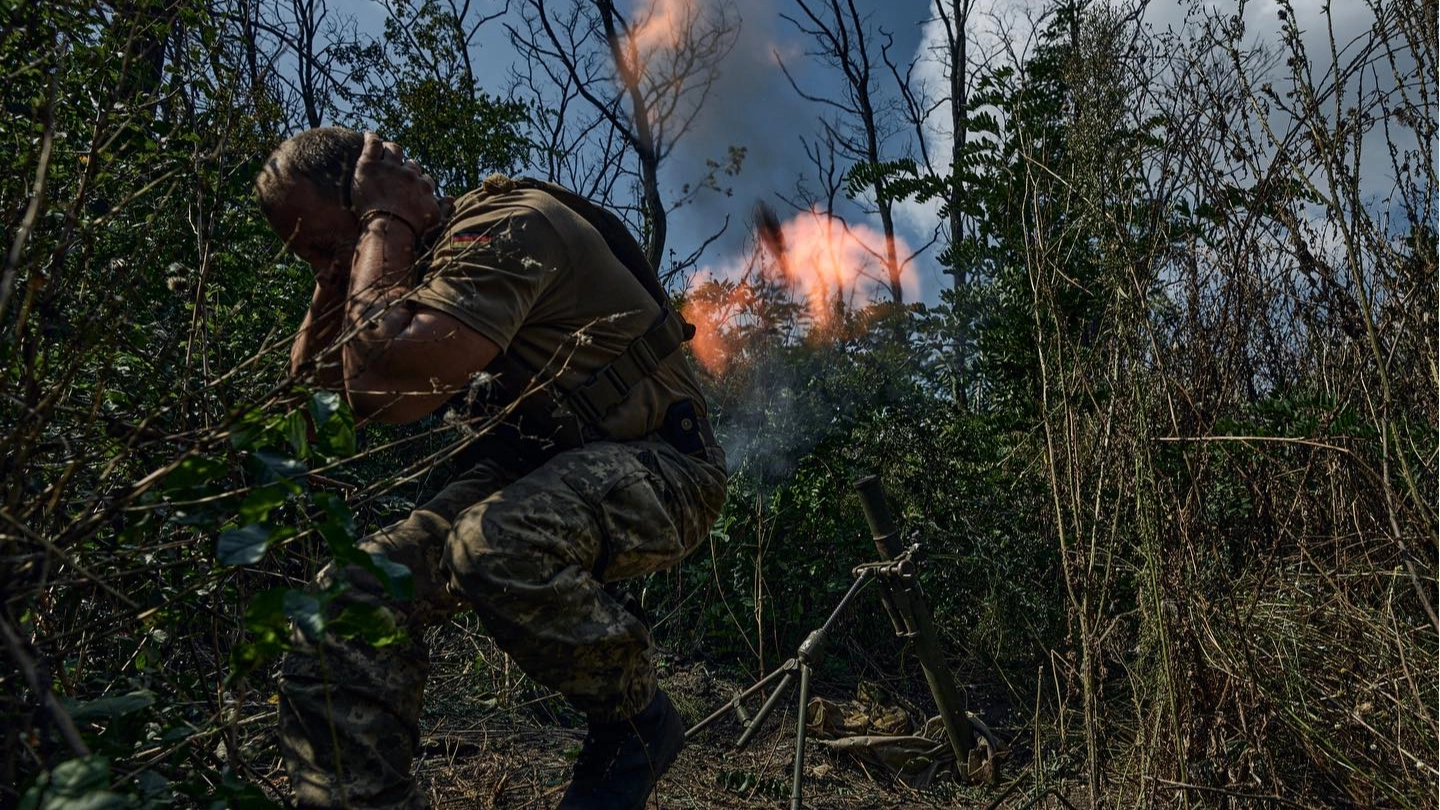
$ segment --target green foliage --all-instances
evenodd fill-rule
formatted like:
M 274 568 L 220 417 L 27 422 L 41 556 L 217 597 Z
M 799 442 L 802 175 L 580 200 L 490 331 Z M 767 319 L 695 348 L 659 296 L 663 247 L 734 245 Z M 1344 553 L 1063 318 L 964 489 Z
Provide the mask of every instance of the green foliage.
M 1009 435 L 994 422 L 961 410 L 923 375 L 895 374 L 897 368 L 925 369 L 923 343 L 893 337 L 929 316 L 924 310 L 898 311 L 883 306 L 850 315 L 833 341 L 786 343 L 772 328 L 730 337 L 737 349 L 732 366 L 710 398 L 732 471 L 729 504 L 713 539 L 711 558 L 688 566 L 655 592 L 660 600 L 707 592 L 699 613 L 665 640 L 719 660 L 783 660 L 822 622 L 852 581 L 852 568 L 878 558 L 852 485 L 862 475 L 880 473 L 907 534 L 923 544 L 922 578 L 939 623 L 965 673 L 979 673 L 993 662 L 1021 665 L 1056 641 L 1061 617 L 1055 608 L 1057 559 L 1051 539 L 1039 519 L 1041 492 L 1032 485 L 1010 484 L 1019 435 Z M 879 606 L 870 601 L 845 623 L 843 646 L 861 638 L 871 642 L 866 657 L 845 657 L 847 665 L 881 677 L 867 668 L 905 660 L 895 635 Z
M 486 175 L 492 172 L 508 173 L 526 161 L 534 145 L 527 134 L 532 112 L 525 104 L 484 92 L 471 64 L 470 49 L 483 22 L 469 18 L 467 5 L 462 12 L 433 0 L 405 0 L 390 6 L 383 40 L 347 48 L 342 55 L 361 89 L 345 91 L 357 125 L 372 125 L 388 139 L 397 141 L 449 192 L 458 194 L 478 187 Z
M 748 797 L 758 795 L 774 801 L 787 801 L 791 794 L 791 782 L 775 777 L 766 777 L 752 770 L 725 770 L 718 773 L 715 778 L 716 785 L 726 791 Z
M 210 774 L 216 778 L 209 784 L 195 786 L 171 783 L 153 771 L 142 772 L 132 781 L 116 780 L 110 760 L 101 756 L 92 755 L 69 760 L 42 774 L 35 785 L 25 792 L 19 803 L 18 810 L 157 810 L 176 806 L 176 798 L 188 799 L 192 804 L 184 806 L 204 807 L 208 810 L 276 810 L 284 805 L 270 800 L 257 786 L 240 781 L 232 775 Z
M 1151 218 L 1158 201 L 1149 200 L 1141 154 L 1153 144 L 1164 119 L 1131 120 L 1137 87 L 1125 74 L 1114 19 L 1082 2 L 1064 2 L 1047 14 L 1033 54 L 1020 65 L 1002 64 L 980 70 L 963 112 L 970 139 L 961 146 L 948 176 L 927 173 L 912 159 L 856 164 L 845 175 L 851 196 L 879 181 L 895 200 L 942 200 L 941 217 L 969 223 L 964 237 L 948 245 L 939 259 L 963 283 L 942 292 L 942 305 L 925 326 L 952 358 L 950 390 L 960 399 L 976 399 L 991 414 L 1029 421 L 1041 399 L 1038 327 L 1045 336 L 1090 346 L 1111 324 L 1115 277 L 1135 251 L 1155 249 L 1156 235 Z M 1062 283 L 1047 287 L 1038 285 L 1054 267 L 1063 267 Z
M 1366 114 L 1346 111 L 1344 128 L 1293 99 L 1353 98 L 1357 61 L 1310 70 L 1298 30 L 1284 34 L 1288 89 L 1265 70 L 1267 53 L 1240 45 L 1234 18 L 1204 15 L 1198 30 L 1156 38 L 1105 3 L 1057 3 L 1025 62 L 982 71 L 966 112 L 972 138 L 951 177 L 925 175 L 911 159 L 856 165 L 845 175 L 850 194 L 879 184 L 897 199 L 945 200 L 944 214 L 967 224 L 943 258 L 966 283 L 896 321 L 858 315 L 826 331 L 765 285 L 703 288 L 692 294 L 741 313 L 717 332 L 731 366 L 713 393 L 734 471 L 728 508 L 704 571 L 670 583 L 693 602 L 703 592 L 694 649 L 773 667 L 824 617 L 869 549 L 848 482 L 876 471 L 929 558 L 921 576 L 962 677 L 1000 677 L 1011 700 L 1039 708 L 1031 726 L 1054 734 L 1071 771 L 1082 763 L 1093 803 L 1132 788 L 1136 804 L 1165 804 L 1176 797 L 1114 784 L 1115 774 L 1139 774 L 1245 793 L 1260 784 L 1275 795 L 1366 806 L 1430 807 L 1429 789 L 1409 765 L 1435 736 L 1434 698 L 1435 350 L 1433 334 L 1434 275 L 1434 166 L 1410 176 L 1434 129 L 1416 128 L 1414 144 L 1386 130 L 1396 181 L 1409 220 L 1362 200 L 1370 180 L 1332 168 L 1358 159 Z M 885 621 L 861 614 L 843 629 L 866 640 L 827 675 L 891 664 Z M 1369 42 L 1394 42 L 1388 28 L 1407 17 L 1378 14 Z M 1421 696 L 1382 685 L 1416 678 Z M 1041 743 L 1033 768 L 1052 760 Z
M 210 4 L 137 2 L 108 7 L 71 3 L 6 5 L 0 47 L 7 69 L 0 134 L 11 146 L 0 198 L 21 235 L 0 275 L 0 457 L 0 620 L 24 642 L 15 660 L 33 663 L 40 691 L 54 691 L 92 756 L 84 756 L 49 721 L 28 681 L 7 673 L 0 703 L 0 750 L 5 758 L 0 806 L 23 800 L 36 807 L 270 806 L 247 769 L 274 750 L 234 732 L 255 699 L 240 675 L 252 671 L 265 686 L 264 663 L 288 643 L 290 619 L 316 615 L 298 587 L 312 577 L 321 547 L 371 566 L 403 592 L 406 573 L 353 551 L 359 528 L 341 498 L 311 489 L 310 472 L 334 468 L 357 450 L 353 418 L 332 394 L 298 398 L 286 386 L 282 339 L 303 310 L 311 284 L 308 270 L 274 258 L 278 246 L 251 202 L 251 178 L 275 139 L 274 108 L 265 86 L 249 82 L 245 42 Z M 353 616 L 332 620 L 330 629 L 384 640 L 396 629 Z M 294 594 L 273 610 L 256 593 L 281 584 Z M 221 732 L 246 746 L 220 762 L 213 752 Z
M 1123 261 L 1130 244 L 1149 244 L 1153 238 L 1135 226 L 1134 214 L 1147 210 L 1139 148 L 1148 131 L 1128 121 L 1126 94 L 1133 89 L 1106 62 L 1117 55 L 1092 53 L 1094 33 L 1077 38 L 1101 23 L 1086 26 L 1078 4 L 1065 4 L 1042 32 L 1035 55 L 1018 68 L 1002 68 L 983 74 L 969 104 L 976 117 L 974 132 L 982 137 L 973 147 L 974 170 L 965 174 L 969 215 L 978 223 L 973 236 L 951 248 L 950 260 L 964 265 L 982 286 L 971 294 L 981 297 L 977 365 L 991 409 L 1032 419 L 1041 397 L 1040 353 L 1050 339 L 1078 342 L 1082 348 L 1094 344 L 1109 320 L 1113 263 Z M 1053 267 L 1063 267 L 1062 281 L 1052 287 L 1044 284 Z
M 92 756 L 70 760 L 61 764 L 43 777 L 39 784 L 27 792 L 20 805 L 21 810 L 118 810 L 137 806 L 133 797 L 110 790 L 111 778 L 109 763 L 104 757 Z
M 309 532 L 322 538 L 330 557 L 340 564 L 357 565 L 371 574 L 398 598 L 409 598 L 413 592 L 409 570 L 378 555 L 356 549 L 358 534 L 353 515 L 342 499 L 329 492 L 312 492 L 305 482 L 309 462 L 324 464 L 343 460 L 354 454 L 354 416 L 334 392 L 317 392 L 309 396 L 305 408 L 274 415 L 254 411 L 238 418 L 229 433 L 231 447 L 242 454 L 246 482 L 236 491 L 229 473 L 233 466 L 214 459 L 186 459 L 166 480 L 155 504 L 164 512 L 176 495 L 205 504 L 204 513 L 186 512 L 187 524 L 206 534 L 220 533 L 215 554 L 222 566 L 246 566 L 261 563 L 270 549 Z M 326 606 L 340 593 L 338 587 L 319 594 L 288 588 L 272 588 L 256 595 L 245 612 L 245 624 L 255 640 L 238 645 L 232 653 L 231 679 L 242 677 L 287 649 L 291 624 L 313 639 L 329 631 L 366 639 L 378 645 L 394 643 L 404 638 L 388 614 L 354 608 L 333 623 L 327 620 Z M 309 440 L 310 424 L 314 424 L 314 441 Z
M 1024 710 L 1013 746 L 1038 736 L 1033 768 L 1067 761 L 1103 802 L 1102 785 L 1138 807 L 1179 801 L 1154 785 L 1181 784 L 1310 804 L 1401 807 L 1433 805 L 1425 758 L 1435 735 L 1436 342 L 1433 90 L 1355 95 L 1349 66 L 1312 64 L 1289 17 L 1281 40 L 1286 70 L 1241 48 L 1228 18 L 1162 38 L 1101 3 L 1059 3 L 1025 62 L 982 71 L 965 112 L 972 140 L 949 177 L 928 176 L 908 159 L 852 166 L 846 185 L 944 205 L 968 226 L 943 259 L 966 283 L 934 307 L 811 310 L 762 266 L 746 284 L 721 279 L 688 295 L 726 317 L 708 325 L 730 367 L 706 386 L 733 471 L 727 508 L 706 550 L 647 589 L 662 645 L 748 671 L 775 666 L 826 617 L 859 565 L 876 556 L 851 485 L 861 474 L 879 474 L 905 530 L 923 549 L 920 577 L 961 680 Z M 238 6 L 146 1 L 3 5 L 0 137 L 9 145 L 0 190 L 13 235 L 0 277 L 0 604 L 11 668 L 0 673 L 0 805 L 30 808 L 273 807 L 260 775 L 278 765 L 268 731 L 274 660 L 300 632 L 395 643 L 405 638 L 388 612 L 336 605 L 337 591 L 306 588 L 324 562 L 361 566 L 404 599 L 410 572 L 356 548 L 356 538 L 404 512 L 449 472 L 428 460 L 445 426 L 422 424 L 420 437 L 372 426 L 363 437 L 339 396 L 295 389 L 283 351 L 311 291 L 310 270 L 286 259 L 249 199 L 258 161 L 294 123 Z M 485 91 L 465 61 L 479 21 L 425 0 L 396 4 L 383 41 L 344 50 L 353 116 L 379 126 L 455 190 L 525 161 L 530 110 Z M 842 623 L 819 682 L 874 677 L 924 703 L 915 662 L 872 601 Z M 1410 4 L 1393 4 L 1355 52 L 1366 77 L 1434 57 L 1432 39 L 1404 34 Z M 1383 134 L 1396 187 L 1378 212 L 1354 171 L 1362 145 Z M 768 775 L 724 770 L 720 788 L 771 793 Z M 1331 120 L 1316 98 L 1352 100 L 1362 109 Z M 739 169 L 738 148 L 686 195 Z M 75 735 L 47 714 L 51 694 Z

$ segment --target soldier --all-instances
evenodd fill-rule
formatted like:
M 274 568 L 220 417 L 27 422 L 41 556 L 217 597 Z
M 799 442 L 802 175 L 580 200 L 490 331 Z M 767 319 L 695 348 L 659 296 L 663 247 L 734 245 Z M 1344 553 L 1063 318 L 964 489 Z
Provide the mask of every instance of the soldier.
M 534 680 L 561 693 L 588 718 L 588 732 L 560 809 L 641 808 L 684 742 L 680 719 L 656 680 L 649 627 L 606 589 L 606 584 L 670 567 L 699 545 L 719 515 L 725 492 L 724 456 L 707 425 L 705 400 L 679 346 L 685 325 L 666 307 L 654 275 L 619 220 L 556 186 L 497 177 L 454 202 L 437 200 L 433 181 L 393 143 L 337 127 L 302 132 L 279 146 L 257 178 L 257 198 L 271 226 L 316 273 L 316 289 L 291 354 L 293 370 L 343 393 L 362 420 L 414 422 L 455 401 L 501 400 L 513 409 L 505 426 L 484 436 L 462 456 L 464 471 L 404 520 L 362 540 L 362 547 L 410 567 L 414 600 L 391 600 L 379 582 L 356 566 L 327 567 L 318 584 L 348 586 L 336 601 L 383 607 L 410 631 L 406 644 L 375 648 L 356 640 L 296 638 L 296 649 L 282 661 L 279 733 L 299 807 L 405 808 L 423 806 L 411 773 L 428 658 L 422 630 L 462 609 L 474 609 L 497 642 Z

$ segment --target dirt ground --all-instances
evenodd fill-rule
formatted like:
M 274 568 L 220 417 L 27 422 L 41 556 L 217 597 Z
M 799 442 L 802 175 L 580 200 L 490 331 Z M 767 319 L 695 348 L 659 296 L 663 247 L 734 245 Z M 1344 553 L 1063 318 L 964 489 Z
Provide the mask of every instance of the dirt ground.
M 503 710 L 494 709 L 492 698 L 462 694 L 455 687 L 475 681 L 464 673 L 436 672 L 427 701 L 426 729 L 419 773 L 437 810 L 548 810 L 559 800 L 583 737 L 583 724 L 575 717 L 553 714 L 564 707 L 542 695 Z M 768 810 L 789 807 L 796 718 L 793 703 L 777 711 L 757 739 L 743 752 L 733 746 L 740 730 L 739 721 L 729 714 L 699 734 L 682 752 L 679 761 L 660 783 L 649 807 L 667 810 Z M 802 805 L 809 810 L 929 810 L 933 808 L 984 808 L 1001 798 L 1009 778 L 1002 778 L 996 787 L 959 787 L 946 776 L 924 790 L 912 790 L 887 774 L 870 772 L 855 759 L 832 754 L 817 742 L 808 743 Z M 717 680 L 701 667 L 670 674 L 661 681 L 689 726 L 722 705 L 744 685 Z

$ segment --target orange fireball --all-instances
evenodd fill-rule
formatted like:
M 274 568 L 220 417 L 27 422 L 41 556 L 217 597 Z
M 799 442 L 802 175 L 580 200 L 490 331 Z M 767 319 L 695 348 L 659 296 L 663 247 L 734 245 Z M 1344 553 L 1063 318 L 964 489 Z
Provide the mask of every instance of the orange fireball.
M 780 279 L 793 297 L 804 304 L 809 316 L 808 339 L 831 340 L 838 332 L 837 316 L 888 298 L 884 261 L 888 245 L 883 234 L 863 224 L 850 224 L 812 209 L 801 212 L 782 225 L 767 211 L 761 218 L 759 240 L 767 246 Z M 682 315 L 697 327 L 692 347 L 697 360 L 713 374 L 721 375 L 745 348 L 742 324 L 764 320 L 752 282 L 763 281 L 765 266 L 758 245 L 750 255 L 717 268 L 706 268 L 691 281 Z M 918 286 L 912 269 L 904 268 L 900 282 L 907 296 L 916 296 Z M 908 249 L 898 241 L 894 246 L 897 255 L 908 256 Z

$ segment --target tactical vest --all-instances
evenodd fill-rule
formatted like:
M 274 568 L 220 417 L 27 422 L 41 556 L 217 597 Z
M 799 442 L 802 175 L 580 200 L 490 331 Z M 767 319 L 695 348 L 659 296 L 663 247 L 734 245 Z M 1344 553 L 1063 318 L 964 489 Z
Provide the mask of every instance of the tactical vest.
M 481 188 L 492 195 L 523 189 L 544 191 L 586 221 L 602 236 L 608 248 L 657 303 L 661 313 L 649 329 L 603 367 L 573 389 L 562 389 L 554 379 L 540 379 L 540 371 L 504 352 L 487 366 L 490 384 L 475 386 L 457 405 L 490 429 L 463 453 L 460 460 L 506 457 L 521 468 L 533 468 L 557 453 L 605 437 L 600 424 L 642 380 L 654 374 L 661 363 L 694 336 L 695 328 L 674 311 L 655 271 L 648 262 L 640 245 L 619 217 L 581 195 L 542 180 L 491 175 Z M 509 410 L 498 422 L 487 418 Z M 544 383 L 538 390 L 530 390 L 536 381 Z

